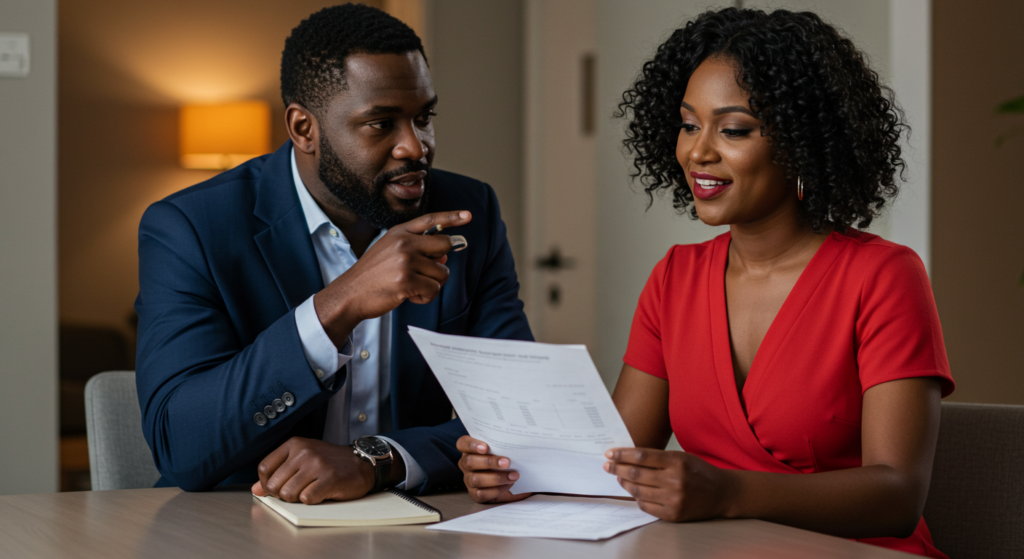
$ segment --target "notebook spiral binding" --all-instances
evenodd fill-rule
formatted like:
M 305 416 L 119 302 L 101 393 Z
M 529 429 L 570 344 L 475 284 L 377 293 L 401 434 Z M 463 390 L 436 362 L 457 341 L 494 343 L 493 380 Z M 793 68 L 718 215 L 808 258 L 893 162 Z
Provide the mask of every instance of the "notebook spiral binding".
M 441 511 L 423 502 L 409 494 L 401 490 L 394 488 L 387 488 L 385 491 L 403 499 L 404 500 L 428 512 L 436 513 L 441 518 Z

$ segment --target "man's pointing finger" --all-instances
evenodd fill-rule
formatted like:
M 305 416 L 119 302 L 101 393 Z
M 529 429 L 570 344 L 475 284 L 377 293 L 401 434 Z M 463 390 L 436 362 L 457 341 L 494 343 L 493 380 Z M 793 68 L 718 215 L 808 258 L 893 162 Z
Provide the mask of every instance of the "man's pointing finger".
M 406 231 L 415 234 L 422 234 L 427 232 L 436 226 L 439 226 L 441 231 L 445 228 L 459 226 L 467 224 L 472 220 L 472 216 L 470 212 L 466 211 L 450 211 L 448 212 L 438 212 L 426 214 L 415 219 L 403 225 Z

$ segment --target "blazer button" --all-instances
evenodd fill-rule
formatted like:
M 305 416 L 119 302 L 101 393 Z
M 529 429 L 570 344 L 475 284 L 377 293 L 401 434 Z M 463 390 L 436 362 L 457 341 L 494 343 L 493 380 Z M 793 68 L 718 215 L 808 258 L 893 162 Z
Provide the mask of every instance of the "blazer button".
M 286 410 L 286 406 L 281 399 L 274 399 L 271 405 L 277 413 L 281 413 Z
M 263 412 L 269 419 L 273 419 L 277 417 L 277 412 L 272 405 L 268 405 L 264 408 Z
M 283 392 L 281 399 L 286 406 L 290 407 L 294 405 L 296 401 L 294 395 L 289 392 Z
M 267 417 L 263 413 L 257 412 L 254 416 L 255 423 L 259 426 L 265 426 L 268 422 Z

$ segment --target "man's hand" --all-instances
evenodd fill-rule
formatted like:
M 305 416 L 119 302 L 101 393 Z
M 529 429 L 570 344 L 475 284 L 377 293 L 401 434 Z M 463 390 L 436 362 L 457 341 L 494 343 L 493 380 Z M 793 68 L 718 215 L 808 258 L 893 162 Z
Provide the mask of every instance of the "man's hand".
M 316 504 L 326 500 L 352 500 L 365 496 L 373 487 L 375 471 L 372 465 L 355 454 L 351 447 L 334 445 L 320 440 L 293 437 L 269 454 L 258 466 L 259 481 L 252 486 L 252 493 L 259 496 L 271 495 L 288 502 L 301 502 L 305 504 Z M 392 482 L 397 477 L 404 477 L 404 464 L 396 450 L 392 467 Z
M 677 522 L 710 518 L 723 516 L 729 496 L 733 493 L 729 471 L 718 468 L 690 453 L 644 448 L 614 448 L 605 453 L 609 460 L 604 467 L 606 471 L 616 476 L 621 486 L 637 500 L 640 510 L 664 520 Z
M 420 304 L 429 303 L 437 296 L 449 275 L 449 270 L 444 264 L 452 247 L 451 238 L 447 235 L 422 235 L 436 225 L 446 228 L 468 224 L 473 219 L 469 211 L 453 211 L 427 214 L 392 228 L 364 254 L 351 268 L 314 296 L 314 307 L 327 336 L 340 348 L 351 332 L 361 321 L 382 316 L 407 300 Z
M 464 480 L 472 500 L 481 503 L 498 503 L 518 501 L 529 497 L 532 493 L 512 494 L 510 490 L 515 481 L 519 479 L 518 472 L 506 470 L 511 464 L 508 458 L 490 454 L 486 443 L 474 439 L 467 435 L 459 438 L 457 442 L 457 449 L 464 453 L 458 464 L 464 475 Z

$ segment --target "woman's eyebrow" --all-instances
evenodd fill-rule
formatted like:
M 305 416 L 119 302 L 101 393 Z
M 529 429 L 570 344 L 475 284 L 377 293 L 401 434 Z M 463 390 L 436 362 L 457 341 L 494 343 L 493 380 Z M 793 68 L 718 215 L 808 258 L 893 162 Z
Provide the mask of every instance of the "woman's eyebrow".
M 751 116 L 757 118 L 750 110 L 745 107 L 739 106 L 727 106 L 725 107 L 721 107 L 713 110 L 712 114 L 716 116 L 727 113 L 734 112 L 740 112 Z M 681 107 L 686 109 L 692 112 L 696 112 L 696 109 L 692 106 L 684 101 L 681 102 Z
M 756 116 L 748 109 L 744 107 L 740 106 L 727 106 L 712 110 L 712 115 L 719 115 L 732 112 L 738 112 L 746 114 L 756 118 Z

